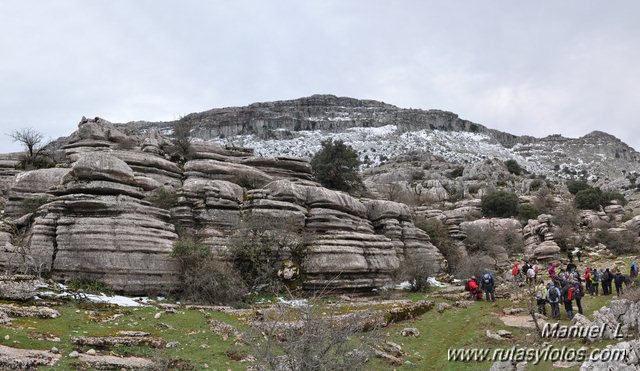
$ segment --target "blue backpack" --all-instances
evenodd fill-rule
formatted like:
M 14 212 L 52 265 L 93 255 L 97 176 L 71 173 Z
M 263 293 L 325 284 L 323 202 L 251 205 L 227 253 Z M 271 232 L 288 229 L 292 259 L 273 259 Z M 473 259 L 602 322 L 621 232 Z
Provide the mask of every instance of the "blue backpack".
M 488 286 L 490 286 L 492 281 L 492 278 L 490 274 L 489 273 L 485 273 L 482 277 L 482 279 L 483 285 Z

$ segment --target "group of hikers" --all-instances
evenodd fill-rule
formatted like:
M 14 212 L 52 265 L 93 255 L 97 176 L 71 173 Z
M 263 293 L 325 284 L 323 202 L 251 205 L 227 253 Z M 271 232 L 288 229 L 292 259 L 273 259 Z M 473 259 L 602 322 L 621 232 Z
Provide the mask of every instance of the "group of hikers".
M 570 255 L 570 260 L 564 270 L 554 261 L 547 271 L 551 280 L 547 283 L 539 278 L 539 267 L 525 262 L 522 267 L 516 262 L 512 268 L 513 282 L 518 288 L 525 281 L 534 294 L 540 314 L 547 315 L 547 303 L 551 308 L 551 316 L 555 319 L 560 319 L 560 304 L 563 304 L 569 319 L 574 317 L 573 305 L 574 301 L 579 313 L 583 314 L 581 300 L 585 295 L 585 289 L 592 296 L 598 296 L 602 285 L 602 295 L 612 295 L 612 284 L 614 285 L 618 296 L 623 295 L 623 285 L 631 285 L 638 276 L 638 265 L 634 260 L 631 264 L 629 276 L 625 276 L 615 267 L 612 272 L 609 268 L 600 271 L 596 268 L 586 267 L 582 276 Z M 479 281 L 475 275 L 468 280 L 465 287 L 472 299 L 482 300 L 484 294 L 487 301 L 495 301 L 495 277 L 489 271 L 485 271 Z

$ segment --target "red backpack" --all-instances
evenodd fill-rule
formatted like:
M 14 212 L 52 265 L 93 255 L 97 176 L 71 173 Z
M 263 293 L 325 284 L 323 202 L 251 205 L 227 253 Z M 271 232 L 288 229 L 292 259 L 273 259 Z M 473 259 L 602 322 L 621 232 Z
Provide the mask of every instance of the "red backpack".
M 574 294 L 574 289 L 575 288 L 571 287 L 567 290 L 567 300 L 569 301 L 573 300 Z

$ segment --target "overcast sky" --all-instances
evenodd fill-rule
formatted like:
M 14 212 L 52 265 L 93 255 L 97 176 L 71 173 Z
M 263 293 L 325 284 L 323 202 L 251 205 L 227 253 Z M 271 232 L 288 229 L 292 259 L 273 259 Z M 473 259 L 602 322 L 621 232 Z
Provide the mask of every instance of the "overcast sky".
M 380 100 L 400 107 L 448 110 L 474 122 L 516 134 L 542 136 L 557 133 L 576 138 L 594 130 L 608 131 L 640 150 L 640 30 L 638 1 L 406 1 L 263 1 L 130 1 L 0 0 L 0 153 L 19 149 L 5 134 L 22 127 L 35 127 L 52 138 L 73 133 L 81 116 L 99 116 L 116 123 L 137 120 L 173 120 L 184 114 L 219 107 L 245 105 L 258 101 L 289 99 L 320 93 Z

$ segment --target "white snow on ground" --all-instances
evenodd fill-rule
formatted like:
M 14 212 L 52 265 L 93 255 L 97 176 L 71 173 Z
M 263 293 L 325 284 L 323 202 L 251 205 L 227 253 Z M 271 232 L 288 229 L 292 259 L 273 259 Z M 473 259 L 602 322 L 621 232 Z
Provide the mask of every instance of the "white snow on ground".
M 66 286 L 60 285 L 63 289 L 63 292 L 55 292 L 51 291 L 39 292 L 35 299 L 46 298 L 54 298 L 75 297 L 95 303 L 106 303 L 126 307 L 133 307 L 142 306 L 150 301 L 145 297 L 141 297 L 135 298 L 118 295 L 109 296 L 102 293 L 100 295 L 83 293 L 81 294 L 73 294 L 66 291 Z
M 108 296 L 104 294 L 97 295 L 91 294 L 86 294 L 86 298 L 91 301 L 97 303 L 105 303 L 112 304 L 125 307 L 132 307 L 141 306 L 144 305 L 130 297 L 122 296 L 118 295 Z
M 301 157 L 310 159 L 321 147 L 321 142 L 325 140 L 341 140 L 355 149 L 358 153 L 362 164 L 361 169 L 376 167 L 394 157 L 414 151 L 427 152 L 440 156 L 451 162 L 460 164 L 473 163 L 486 159 L 497 158 L 501 160 L 514 159 L 522 166 L 533 173 L 546 174 L 549 170 L 536 161 L 535 157 L 525 158 L 510 148 L 505 148 L 496 141 L 485 134 L 465 132 L 433 130 L 424 130 L 405 132 L 400 132 L 395 124 L 377 127 L 356 127 L 335 133 L 319 131 L 305 131 L 289 132 L 294 137 L 286 139 L 262 139 L 254 135 L 242 135 L 234 136 L 223 139 L 214 139 L 209 142 L 253 148 L 256 155 L 267 157 L 288 156 Z
M 304 307 L 309 305 L 307 300 L 305 299 L 300 299 L 286 300 L 281 297 L 277 297 L 278 303 L 286 305 L 293 307 Z
M 446 287 L 447 285 L 439 281 L 434 277 L 428 277 L 427 280 L 430 286 L 439 287 Z

